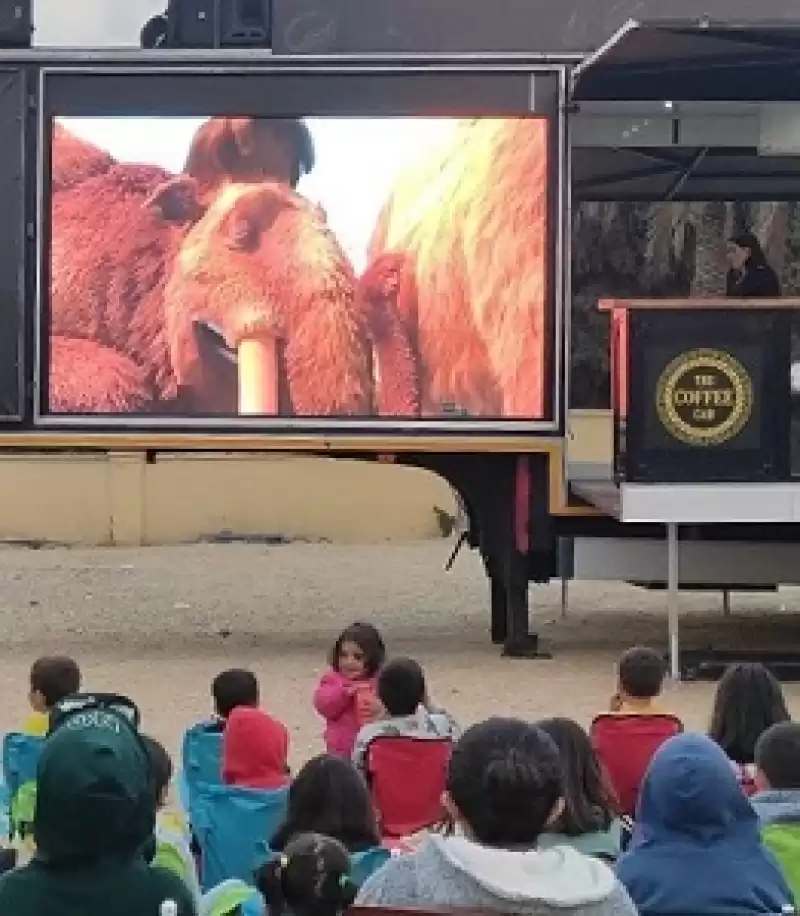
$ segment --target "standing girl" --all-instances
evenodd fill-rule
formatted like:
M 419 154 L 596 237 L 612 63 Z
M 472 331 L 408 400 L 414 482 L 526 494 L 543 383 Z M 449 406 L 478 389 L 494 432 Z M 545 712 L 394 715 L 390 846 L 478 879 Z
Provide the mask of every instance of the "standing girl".
M 344 757 L 351 756 L 358 732 L 362 726 L 377 717 L 379 706 L 375 691 L 376 676 L 385 659 L 385 645 L 377 629 L 367 623 L 354 623 L 343 631 L 334 644 L 330 659 L 331 668 L 323 676 L 314 694 L 314 707 L 326 721 L 324 737 L 328 753 Z

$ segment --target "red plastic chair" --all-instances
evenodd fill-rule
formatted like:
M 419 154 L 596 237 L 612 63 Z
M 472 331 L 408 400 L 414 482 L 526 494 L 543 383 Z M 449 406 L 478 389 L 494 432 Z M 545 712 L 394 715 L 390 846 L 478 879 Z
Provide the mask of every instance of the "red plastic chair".
M 426 739 L 388 735 L 374 739 L 370 744 L 367 753 L 367 772 L 382 836 L 389 841 L 409 835 L 441 821 L 444 815 L 441 799 L 445 786 L 447 768 L 453 744 L 449 739 Z
M 660 746 L 671 737 L 683 731 L 683 724 L 678 717 L 668 714 L 627 715 L 622 714 L 601 714 L 593 720 L 590 730 L 590 737 L 599 759 L 605 769 L 620 805 L 620 813 L 633 817 L 642 781 L 651 759 Z

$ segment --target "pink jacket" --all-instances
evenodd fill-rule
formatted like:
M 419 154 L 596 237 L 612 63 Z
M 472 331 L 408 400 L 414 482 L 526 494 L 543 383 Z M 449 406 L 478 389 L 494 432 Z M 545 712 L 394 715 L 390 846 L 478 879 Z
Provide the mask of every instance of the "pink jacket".
M 326 721 L 324 736 L 327 752 L 333 755 L 350 758 L 356 738 L 361 726 L 356 708 L 356 696 L 353 690 L 353 682 L 335 670 L 329 670 L 323 676 L 314 693 L 313 701 L 315 709 Z

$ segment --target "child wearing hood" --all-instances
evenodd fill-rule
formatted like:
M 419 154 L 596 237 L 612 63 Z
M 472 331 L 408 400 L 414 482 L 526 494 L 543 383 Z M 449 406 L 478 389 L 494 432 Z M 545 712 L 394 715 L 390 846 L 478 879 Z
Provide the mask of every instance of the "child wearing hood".
M 455 747 L 449 765 L 444 803 L 455 828 L 452 836 L 431 835 L 421 843 L 415 854 L 396 856 L 364 883 L 356 903 L 398 907 L 460 907 L 539 916 L 637 916 L 631 900 L 606 864 L 565 845 L 539 851 L 538 839 L 560 816 L 564 802 L 560 755 L 553 741 L 540 728 L 515 719 L 494 718 L 468 729 Z
M 672 916 L 715 916 L 775 914 L 793 906 L 793 896 L 773 856 L 762 846 L 757 815 L 743 793 L 727 756 L 715 742 L 703 735 L 685 734 L 670 738 L 655 755 L 643 782 L 632 843 L 617 865 L 617 873 L 642 916 L 668 913 Z
M 289 734 L 285 725 L 259 709 L 241 706 L 234 709 L 228 717 L 223 734 L 222 761 L 222 774 L 224 783 L 252 789 L 274 790 L 284 788 L 289 782 L 288 754 L 289 750 Z
M 164 902 L 171 901 L 177 916 L 196 916 L 196 907 L 188 888 L 175 874 L 147 863 L 146 852 L 151 846 L 156 823 L 156 794 L 148 754 L 132 723 L 125 716 L 108 709 L 80 709 L 66 715 L 47 739 L 39 764 L 34 832 L 36 851 L 31 863 L 0 877 L 0 915 L 5 916 L 118 916 L 160 916 Z

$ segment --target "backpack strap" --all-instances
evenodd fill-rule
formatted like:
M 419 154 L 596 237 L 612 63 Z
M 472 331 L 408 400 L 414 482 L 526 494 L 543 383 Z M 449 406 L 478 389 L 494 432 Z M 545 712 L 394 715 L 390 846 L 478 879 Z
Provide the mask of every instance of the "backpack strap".
M 140 724 L 140 712 L 136 704 L 129 698 L 121 694 L 105 693 L 84 693 L 67 696 L 55 705 L 51 711 L 48 735 L 53 733 L 63 722 L 67 718 L 79 712 L 84 712 L 96 709 L 114 713 L 126 721 L 138 733 Z

